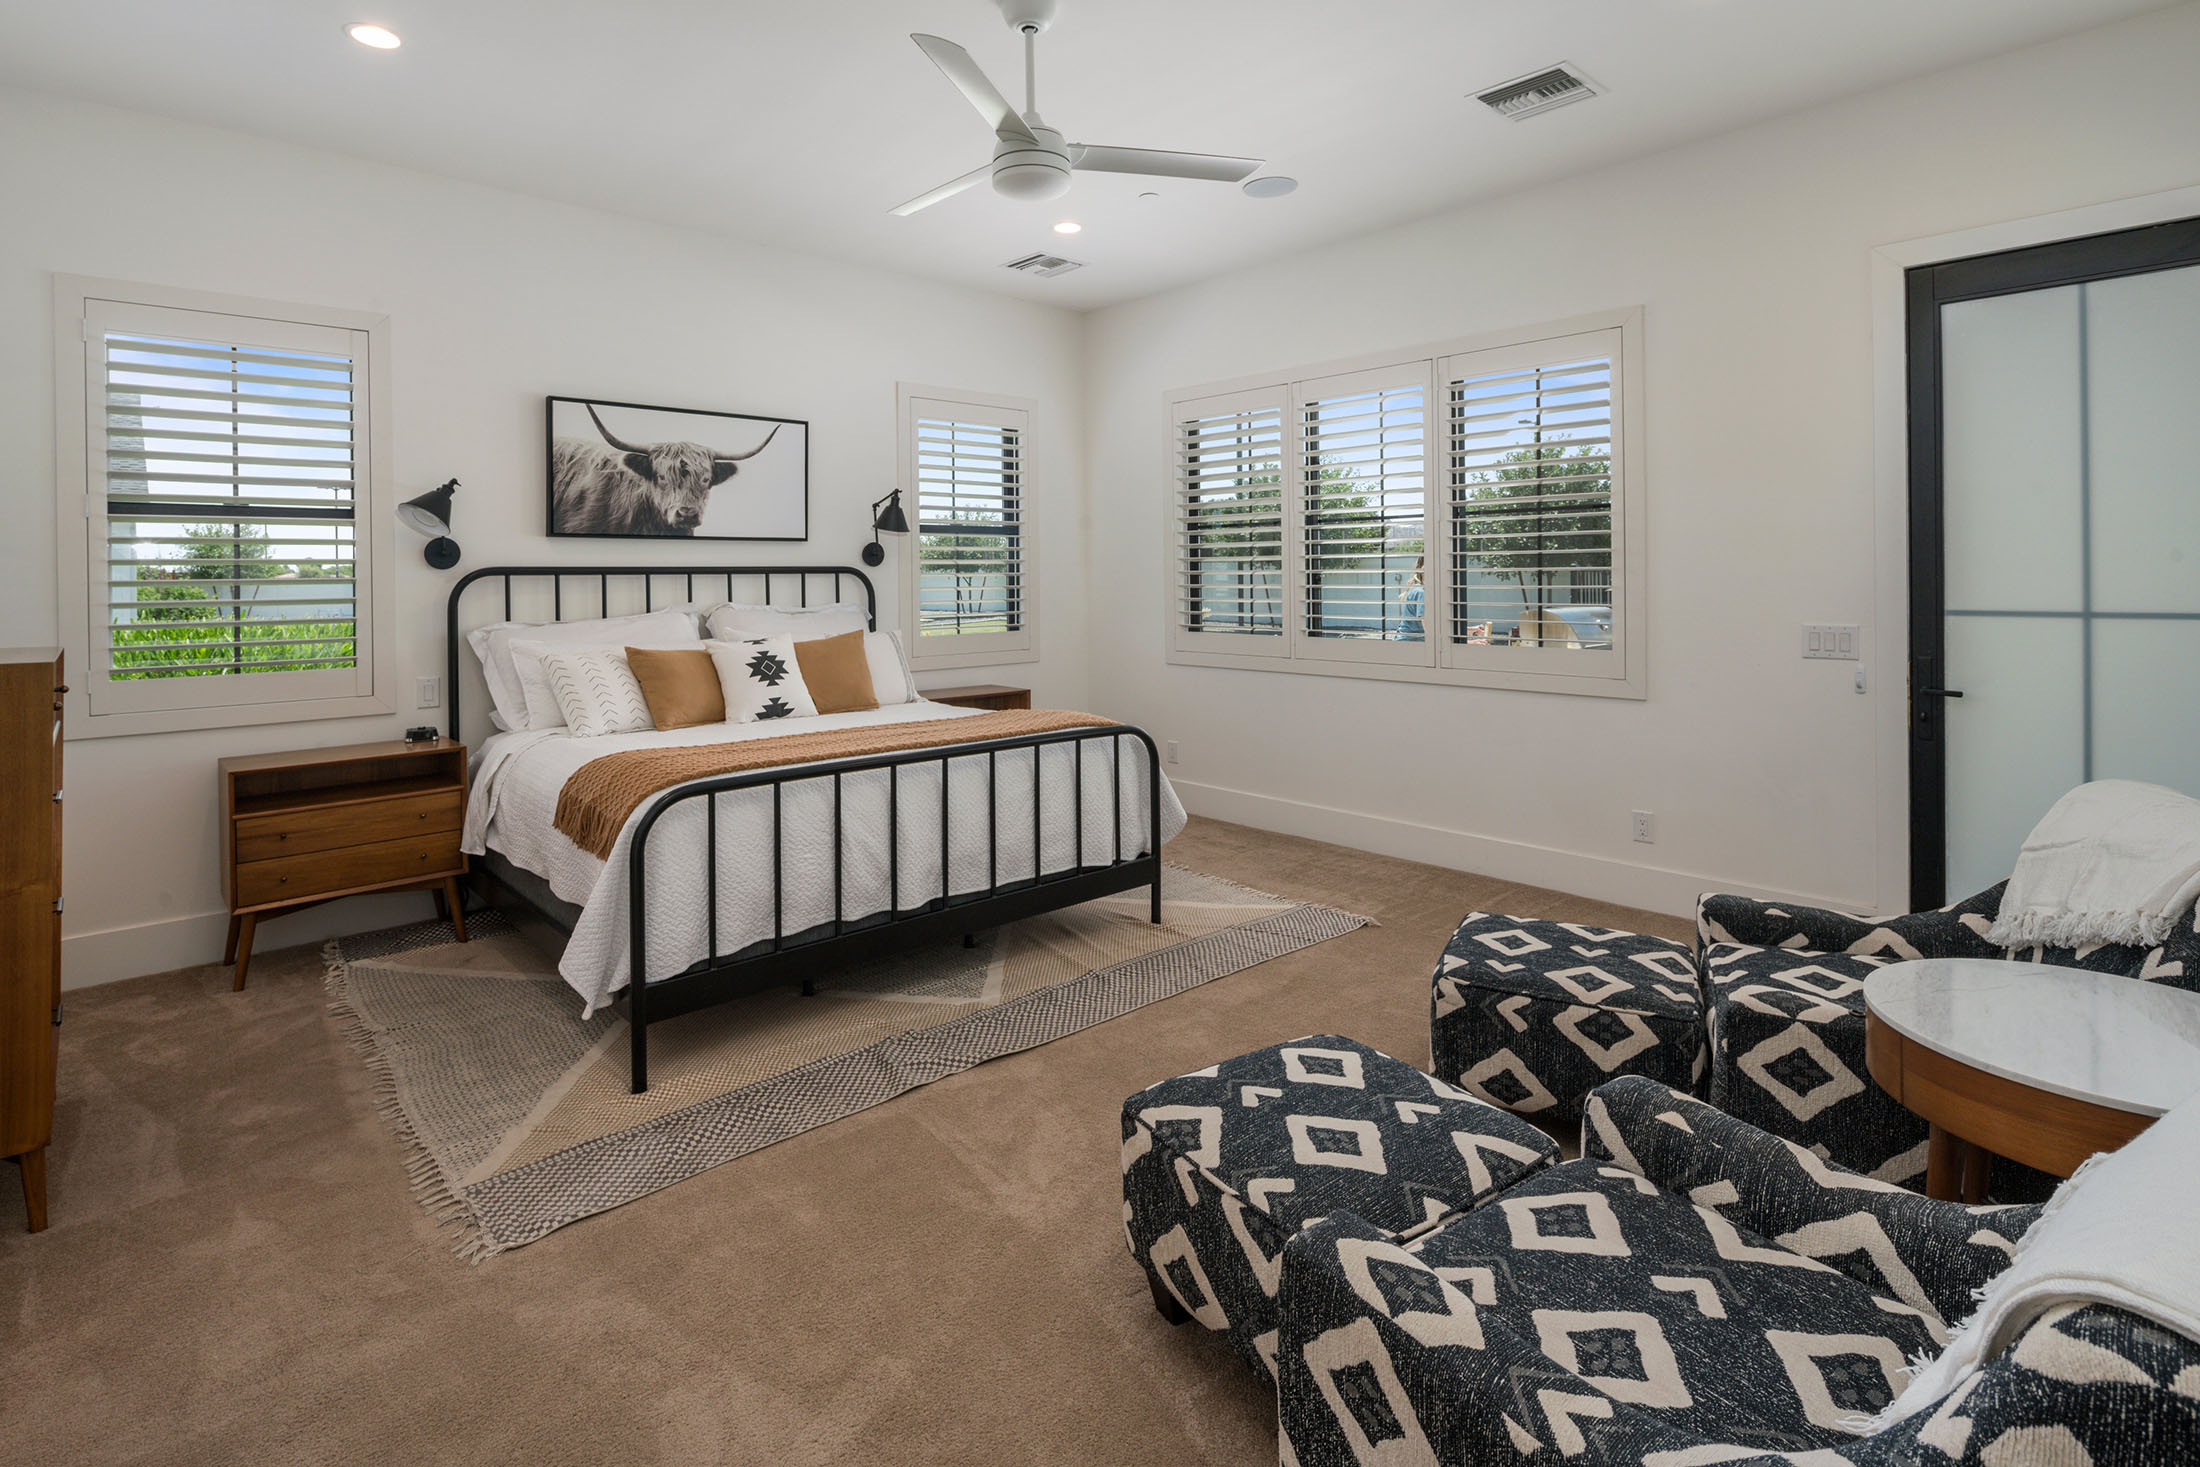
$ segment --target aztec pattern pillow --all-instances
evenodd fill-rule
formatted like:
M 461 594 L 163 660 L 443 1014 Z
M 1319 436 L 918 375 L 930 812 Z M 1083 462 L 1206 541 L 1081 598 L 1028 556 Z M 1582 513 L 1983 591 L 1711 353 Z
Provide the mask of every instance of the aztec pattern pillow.
M 725 702 L 725 720 L 730 723 L 816 716 L 818 710 L 803 680 L 792 637 L 776 636 L 742 641 L 710 641 L 705 644 L 718 671 Z
M 573 737 L 588 738 L 654 728 L 645 696 L 621 648 L 548 648 L 541 653 L 541 660 L 567 729 Z

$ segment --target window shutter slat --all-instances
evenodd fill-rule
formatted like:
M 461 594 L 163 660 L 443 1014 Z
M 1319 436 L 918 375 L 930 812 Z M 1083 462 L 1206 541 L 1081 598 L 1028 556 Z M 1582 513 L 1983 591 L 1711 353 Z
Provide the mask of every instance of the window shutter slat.
M 1282 491 L 1283 416 L 1279 407 L 1254 407 L 1181 421 L 1177 430 L 1176 544 L 1177 624 L 1185 632 L 1210 636 L 1280 638 L 1284 632 L 1283 589 L 1284 501 Z
M 1300 483 L 1305 596 L 1304 631 L 1308 637 L 1389 642 L 1425 641 L 1423 559 L 1426 547 L 1427 391 L 1423 382 L 1401 381 L 1371 389 L 1325 390 L 1321 383 L 1309 384 L 1300 408 Z
M 917 632 L 920 638 L 996 635 L 1020 631 L 1024 621 L 1021 428 L 919 416 L 915 432 L 918 575 Z
M 1610 358 L 1585 358 L 1477 375 L 1454 375 L 1448 383 L 1448 493 L 1452 539 L 1450 640 L 1456 644 L 1607 650 L 1615 646 L 1612 563 L 1613 529 L 1613 372 Z
M 104 547 L 104 604 L 94 595 L 96 651 L 111 680 L 320 673 L 356 667 L 359 606 L 355 541 L 359 464 L 351 411 L 355 366 L 350 357 L 108 331 L 97 341 L 104 387 Z

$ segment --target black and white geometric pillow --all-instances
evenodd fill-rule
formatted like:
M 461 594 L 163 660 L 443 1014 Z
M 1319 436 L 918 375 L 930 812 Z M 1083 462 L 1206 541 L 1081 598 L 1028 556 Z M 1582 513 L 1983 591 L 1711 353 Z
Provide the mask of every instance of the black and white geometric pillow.
M 746 722 L 815 716 L 818 710 L 803 680 L 792 637 L 783 635 L 743 641 L 711 641 L 705 643 L 718 673 L 725 702 L 727 722 Z
M 568 649 L 545 647 L 540 660 L 571 737 L 583 738 L 652 729 L 654 724 L 641 689 L 622 649 L 601 647 Z

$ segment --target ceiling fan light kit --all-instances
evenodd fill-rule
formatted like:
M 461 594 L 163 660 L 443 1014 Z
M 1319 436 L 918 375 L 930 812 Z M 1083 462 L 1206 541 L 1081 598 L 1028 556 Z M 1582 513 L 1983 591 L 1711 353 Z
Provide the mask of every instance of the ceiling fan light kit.
M 919 33 L 911 37 L 994 131 L 997 140 L 991 162 L 897 206 L 890 212 L 907 217 L 987 179 L 1001 196 L 1024 201 L 1046 201 L 1067 193 L 1075 170 L 1238 183 L 1258 171 L 1263 160 L 1159 150 L 1076 144 L 1043 122 L 1035 105 L 1035 39 L 1054 23 L 1060 0 L 994 0 L 1008 25 L 1023 37 L 1025 56 L 1025 106 L 1015 110 L 963 47 L 942 38 Z M 1296 185 L 1285 181 L 1284 193 Z

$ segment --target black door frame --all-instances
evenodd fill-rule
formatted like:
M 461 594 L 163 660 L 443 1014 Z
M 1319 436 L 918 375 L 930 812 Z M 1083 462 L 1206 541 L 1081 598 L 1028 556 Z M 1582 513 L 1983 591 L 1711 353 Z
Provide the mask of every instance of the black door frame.
M 2191 218 L 1914 267 L 1905 276 L 1908 405 L 1910 903 L 1913 911 L 1937 907 L 1945 903 L 1946 775 L 1942 715 L 1945 697 L 1962 695 L 1945 687 L 1945 556 L 1940 308 L 1951 303 L 2096 281 L 2200 264 L 2200 218 Z

